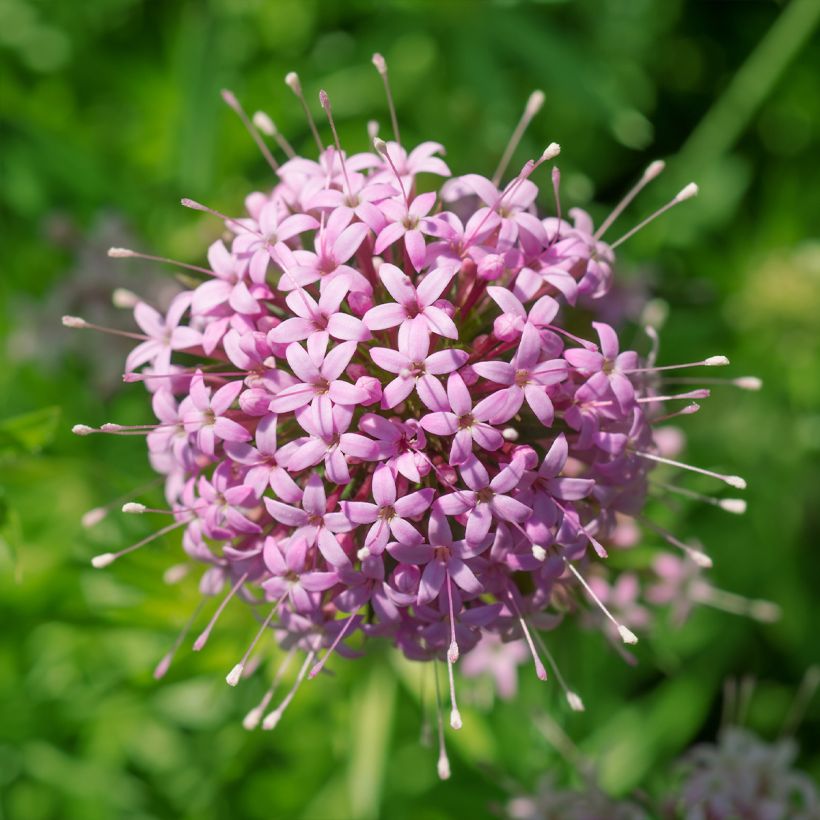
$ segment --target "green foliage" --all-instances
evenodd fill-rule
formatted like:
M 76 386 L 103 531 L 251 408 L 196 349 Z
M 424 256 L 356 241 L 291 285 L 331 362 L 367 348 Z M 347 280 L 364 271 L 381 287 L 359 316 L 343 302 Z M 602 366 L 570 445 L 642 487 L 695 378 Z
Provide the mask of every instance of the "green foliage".
M 507 798 L 510 780 L 528 788 L 547 769 L 577 783 L 577 775 L 537 730 L 531 718 L 547 709 L 596 766 L 607 790 L 662 789 L 661 770 L 693 741 L 714 736 L 726 676 L 752 674 L 763 680 L 749 722 L 773 737 L 806 665 L 816 660 L 817 535 L 820 528 L 820 239 L 817 235 L 820 41 L 815 37 L 820 9 L 815 0 L 696 4 L 665 0 L 542 2 L 247 0 L 160 3 L 134 0 L 51 3 L 46 0 L 0 0 L 0 213 L 3 225 L 0 330 L 6 351 L 0 387 L 0 818 L 353 818 L 484 818 Z M 104 258 L 107 244 L 126 244 L 196 262 L 218 226 L 177 206 L 182 195 L 238 211 L 245 191 L 269 184 L 268 169 L 217 92 L 232 87 L 251 110 L 263 107 L 296 146 L 309 146 L 309 134 L 282 77 L 297 68 L 311 101 L 320 87 L 330 92 L 345 147 L 365 148 L 367 119 L 387 120 L 380 85 L 368 59 L 378 49 L 388 58 L 405 141 L 441 140 L 455 173 L 493 169 L 530 90 L 543 87 L 548 101 L 516 154 L 519 162 L 560 141 L 565 204 L 612 203 L 654 156 L 670 157 L 670 169 L 618 223 L 624 230 L 694 177 L 703 195 L 630 241 L 619 259 L 637 289 L 645 283 L 672 308 L 662 338 L 665 363 L 725 352 L 737 374 L 757 373 L 766 385 L 760 394 L 720 390 L 686 426 L 692 462 L 724 467 L 749 479 L 749 512 L 743 519 L 695 506 L 656 512 L 682 536 L 699 535 L 714 556 L 717 586 L 780 602 L 785 617 L 766 628 L 712 611 L 698 611 L 681 632 L 660 625 L 638 648 L 639 667 L 625 667 L 600 637 L 561 628 L 550 642 L 563 670 L 587 703 L 587 713 L 571 716 L 551 683 L 541 684 L 524 668 L 518 701 L 486 709 L 463 691 L 465 729 L 449 735 L 454 779 L 437 782 L 434 750 L 419 744 L 420 709 L 430 710 L 432 680 L 420 700 L 419 668 L 385 652 L 354 662 L 335 661 L 334 672 L 305 687 L 274 734 L 244 732 L 240 718 L 256 703 L 279 659 L 233 691 L 222 681 L 255 629 L 242 607 L 229 609 L 207 651 L 193 657 L 184 649 L 165 682 L 155 684 L 150 673 L 197 602 L 194 580 L 166 588 L 161 573 L 181 556 L 173 536 L 102 573 L 89 568 L 88 556 L 144 538 L 153 523 L 110 514 L 93 530 L 82 530 L 80 516 L 153 478 L 139 440 L 71 437 L 73 422 L 142 421 L 150 408 L 139 388 L 118 383 L 124 347 L 58 327 L 63 312 L 127 326 L 129 318 L 111 309 L 108 293 L 117 284 L 160 297 L 168 271 Z M 820 775 L 820 705 L 813 705 L 800 732 L 803 768 Z

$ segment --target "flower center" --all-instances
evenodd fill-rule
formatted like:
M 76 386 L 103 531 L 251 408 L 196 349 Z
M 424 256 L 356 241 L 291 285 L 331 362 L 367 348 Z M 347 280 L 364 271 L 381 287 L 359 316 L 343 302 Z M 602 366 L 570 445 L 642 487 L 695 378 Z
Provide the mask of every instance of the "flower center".
M 515 385 L 519 387 L 524 387 L 530 383 L 530 375 L 529 371 L 525 370 L 517 370 L 515 374 Z
M 467 429 L 471 428 L 474 424 L 474 418 L 471 413 L 467 413 L 458 418 L 458 425 L 459 429 Z

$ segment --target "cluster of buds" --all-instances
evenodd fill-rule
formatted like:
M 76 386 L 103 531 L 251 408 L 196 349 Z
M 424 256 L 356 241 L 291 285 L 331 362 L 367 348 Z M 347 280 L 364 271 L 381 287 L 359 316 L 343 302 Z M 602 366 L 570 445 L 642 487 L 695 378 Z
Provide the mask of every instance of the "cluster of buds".
M 608 641 L 635 644 L 638 637 L 609 608 L 584 575 L 591 565 L 604 563 L 616 529 L 625 518 L 641 520 L 651 470 L 661 462 L 743 489 L 743 480 L 667 459 L 655 436 L 662 421 L 696 411 L 705 388 L 669 395 L 660 384 L 669 369 L 728 365 L 723 355 L 659 368 L 653 343 L 647 358 L 622 348 L 615 329 L 597 321 L 583 337 L 573 332 L 577 302 L 605 296 L 612 280 L 615 248 L 651 219 L 698 192 L 691 183 L 661 209 L 613 243 L 602 237 L 641 189 L 664 169 L 657 161 L 597 230 L 588 214 L 576 209 L 561 217 L 559 169 L 549 174 L 557 215 L 543 219 L 536 211 L 537 177 L 561 151 L 554 143 L 502 185 L 506 167 L 544 95 L 535 92 L 492 180 L 473 173 L 447 179 L 439 191 L 421 192 L 417 181 L 451 176 L 440 144 L 428 141 L 408 151 L 400 139 L 383 57 L 373 59 L 388 92 L 395 139 L 382 141 L 371 128 L 372 151 L 349 155 L 341 149 L 327 94 L 319 93 L 333 142 L 324 146 L 295 73 L 285 79 L 303 106 L 318 147 L 318 160 L 297 156 L 264 113 L 249 117 L 231 92 L 223 92 L 276 173 L 275 187 L 246 197 L 246 214 L 232 217 L 186 198 L 181 204 L 218 218 L 225 233 L 208 248 L 206 267 L 180 263 L 192 285 L 176 297 L 164 315 L 135 296 L 119 292 L 119 304 L 131 304 L 140 333 L 118 331 L 139 341 L 126 363 L 125 382 L 142 382 L 151 394 L 157 422 L 136 427 L 76 425 L 76 434 L 146 435 L 151 465 L 163 478 L 168 509 L 149 508 L 132 499 L 125 512 L 168 514 L 173 520 L 153 537 L 180 529 L 188 557 L 207 566 L 200 587 L 206 597 L 228 590 L 193 647 L 201 650 L 227 603 L 237 597 L 264 611 L 258 636 L 226 679 L 234 686 L 249 669 L 252 651 L 266 633 L 303 658 L 293 689 L 262 723 L 272 729 L 304 679 L 317 675 L 333 652 L 348 653 L 355 635 L 387 639 L 409 659 L 445 662 L 449 675 L 451 727 L 461 727 L 452 667 L 487 634 L 506 642 L 523 638 L 540 680 L 554 664 L 540 632 L 579 610 L 592 612 Z M 658 529 L 669 544 L 703 567 L 711 563 L 704 551 Z M 100 568 L 154 538 L 92 560 Z M 279 164 L 263 139 L 273 136 L 287 159 Z M 584 706 L 555 670 L 572 709 Z M 273 690 L 245 722 L 259 724 Z M 112 257 L 158 258 L 117 247 Z M 78 317 L 64 317 L 68 327 L 93 327 Z M 163 675 L 182 636 L 157 670 Z M 444 777 L 449 769 L 442 746 L 439 769 Z M 683 402 L 682 409 L 667 412 L 668 402 Z

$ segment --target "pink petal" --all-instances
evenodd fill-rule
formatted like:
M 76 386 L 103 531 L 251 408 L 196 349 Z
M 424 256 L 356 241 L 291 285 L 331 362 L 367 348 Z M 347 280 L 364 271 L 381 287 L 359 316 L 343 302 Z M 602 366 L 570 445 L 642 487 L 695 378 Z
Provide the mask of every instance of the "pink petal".
M 349 564 L 349 560 L 340 545 L 335 535 L 324 528 L 320 528 L 318 535 L 318 546 L 321 553 L 327 562 L 335 566 L 344 566 Z
M 525 319 L 527 315 L 525 308 L 519 299 L 507 288 L 501 287 L 491 286 L 487 288 L 487 293 L 499 307 L 503 313 L 508 313 L 521 318 Z
M 365 223 L 358 222 L 347 227 L 333 244 L 333 257 L 338 264 L 342 264 L 348 261 L 356 252 L 370 229 Z
M 327 326 L 327 330 L 334 338 L 342 340 L 359 341 L 370 338 L 371 334 L 361 319 L 344 313 L 336 313 L 330 316 Z
M 371 439 L 355 433 L 345 433 L 340 436 L 340 442 L 339 447 L 346 455 L 359 458 L 365 460 L 375 460 L 378 453 L 378 444 Z
M 432 354 L 426 358 L 425 366 L 428 373 L 437 375 L 449 373 L 465 364 L 469 357 L 469 355 L 466 351 L 454 349 L 447 349 Z
M 371 524 L 378 518 L 379 507 L 375 504 L 368 502 L 353 502 L 345 501 L 340 504 L 343 513 L 350 521 L 356 524 Z
M 554 410 L 552 402 L 546 392 L 544 388 L 533 385 L 527 385 L 524 389 L 524 395 L 529 406 L 544 426 L 548 427 L 551 426 L 554 418 Z
M 293 342 L 301 341 L 307 338 L 314 332 L 315 328 L 314 324 L 310 320 L 299 317 L 293 317 L 282 322 L 270 331 L 267 337 L 271 342 L 278 344 L 287 344 Z
M 449 458 L 450 465 L 455 466 L 464 464 L 469 458 L 472 453 L 472 449 L 473 437 L 469 429 L 463 429 L 458 431 L 453 440 Z
M 485 362 L 477 362 L 472 365 L 474 371 L 487 380 L 501 384 L 512 384 L 515 377 L 515 370 L 509 363 L 498 361 L 487 361 Z
M 372 331 L 380 330 L 390 328 L 399 325 L 407 316 L 407 312 L 401 304 L 393 303 L 386 303 L 372 308 L 365 313 L 363 320 L 366 326 Z
M 400 562 L 412 564 L 419 564 L 426 563 L 432 559 L 434 554 L 434 550 L 432 546 L 419 543 L 415 544 L 407 543 L 392 543 L 387 548 L 389 553 Z
M 477 595 L 483 591 L 483 587 L 469 567 L 461 559 L 453 557 L 447 562 L 447 569 L 453 581 L 462 589 L 471 594 Z
M 389 506 L 393 505 L 396 499 L 396 485 L 391 469 L 385 465 L 380 465 L 375 471 L 373 476 L 372 489 L 373 498 L 380 507 Z
M 433 560 L 426 564 L 425 568 L 420 581 L 417 601 L 420 604 L 428 603 L 436 598 L 445 579 L 445 568 L 443 563 L 437 560 Z
M 537 329 L 532 324 L 527 323 L 524 327 L 518 349 L 513 360 L 515 369 L 530 371 L 536 364 L 540 356 L 541 350 L 541 338 Z
M 423 234 L 418 230 L 408 230 L 405 234 L 405 246 L 411 263 L 416 271 L 419 272 L 424 265 L 426 257 L 426 243 Z
M 456 415 L 450 412 L 444 411 L 438 411 L 426 415 L 421 418 L 419 422 L 423 429 L 435 435 L 441 436 L 454 434 L 458 428 L 458 419 Z
M 453 413 L 457 416 L 462 416 L 468 414 L 472 409 L 472 399 L 468 389 L 461 376 L 456 373 L 451 373 L 447 382 L 447 393 Z
M 286 350 L 286 358 L 291 368 L 297 377 L 303 382 L 308 383 L 318 380 L 321 376 L 318 366 L 314 362 L 305 350 L 298 343 L 290 343 Z
M 465 538 L 468 544 L 475 544 L 481 541 L 487 536 L 492 522 L 492 515 L 488 504 L 484 503 L 478 503 L 469 514 L 465 534 Z
M 350 480 L 349 470 L 344 455 L 337 446 L 326 454 L 325 461 L 327 476 L 332 482 L 338 485 L 342 485 L 347 484 Z
M 305 511 L 266 497 L 263 500 L 266 508 L 274 520 L 285 524 L 289 526 L 302 526 L 307 522 L 308 516 Z
M 297 472 L 317 464 L 323 459 L 327 451 L 328 445 L 320 438 L 311 437 L 307 442 L 298 447 L 288 458 L 287 467 L 288 471 L 293 472 Z
M 307 405 L 315 395 L 315 391 L 312 385 L 307 384 L 298 384 L 281 390 L 270 402 L 269 409 L 275 413 L 284 413 Z
M 210 402 L 210 406 L 214 414 L 218 416 L 223 414 L 227 411 L 237 398 L 245 385 L 242 381 L 236 381 L 227 384 L 219 388 L 212 397 Z
M 392 373 L 399 373 L 408 367 L 410 362 L 407 356 L 389 348 L 379 348 L 370 349 L 371 359 L 381 368 Z
M 396 266 L 389 263 L 383 263 L 379 269 L 379 276 L 386 289 L 396 302 L 402 305 L 416 305 L 416 292 L 408 276 Z
M 506 495 L 497 495 L 490 501 L 490 506 L 495 514 L 502 519 L 509 521 L 523 522 L 532 514 L 532 510 L 524 504 Z
M 328 394 L 331 400 L 335 403 L 343 405 L 357 405 L 363 402 L 367 399 L 367 393 L 362 389 L 346 382 L 339 380 L 334 380 L 329 387 Z
M 409 518 L 416 518 L 428 509 L 433 500 L 435 494 L 435 490 L 431 488 L 426 488 L 421 490 L 414 492 L 400 498 L 393 504 L 394 508 L 399 516 Z
M 389 528 L 396 540 L 402 543 L 421 543 L 423 538 L 419 532 L 408 522 L 404 519 L 399 517 L 395 517 L 389 520 Z
M 425 375 L 416 382 L 416 389 L 419 397 L 426 407 L 435 412 L 446 410 L 448 403 L 445 390 L 441 383 L 434 377 L 429 375 Z
M 376 240 L 373 251 L 375 255 L 378 255 L 404 235 L 406 228 L 399 222 L 392 222 L 385 227 L 379 234 Z
M 340 343 L 332 350 L 327 355 L 321 368 L 321 373 L 323 377 L 329 381 L 337 380 L 349 363 L 356 350 L 357 344 L 353 341 L 348 341 Z
M 381 402 L 381 406 L 385 409 L 391 409 L 406 399 L 412 391 L 414 386 L 414 380 L 400 376 L 392 380 L 384 389 Z
M 219 417 L 214 421 L 213 429 L 216 436 L 224 441 L 239 442 L 249 441 L 252 437 L 249 431 L 238 423 L 226 417 Z
M 433 332 L 450 339 L 458 339 L 458 332 L 455 324 L 446 312 L 437 306 L 432 305 L 426 307 L 422 314 L 427 321 L 428 325 Z
M 613 328 L 605 323 L 593 322 L 592 325 L 599 337 L 600 341 L 601 352 L 606 359 L 612 361 L 618 356 L 619 348 L 619 343 L 617 335 Z
M 418 303 L 423 306 L 428 306 L 433 304 L 441 295 L 444 290 L 448 287 L 457 269 L 453 267 L 436 268 L 426 275 L 416 289 Z

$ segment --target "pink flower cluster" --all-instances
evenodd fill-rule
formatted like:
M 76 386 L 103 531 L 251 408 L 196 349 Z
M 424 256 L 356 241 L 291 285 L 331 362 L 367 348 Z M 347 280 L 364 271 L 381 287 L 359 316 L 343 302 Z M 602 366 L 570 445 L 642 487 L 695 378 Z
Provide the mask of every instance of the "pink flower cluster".
M 546 678 L 538 628 L 553 628 L 566 613 L 588 601 L 617 642 L 635 643 L 633 631 L 615 619 L 580 571 L 605 559 L 618 522 L 643 510 L 649 469 L 662 460 L 651 423 L 664 399 L 655 388 L 653 364 L 622 348 L 615 329 L 597 321 L 583 339 L 568 329 L 586 321 L 577 300 L 604 296 L 613 277 L 613 250 L 586 213 L 570 210 L 571 221 L 537 214 L 538 171 L 560 153 L 554 143 L 503 186 L 474 173 L 448 179 L 439 192 L 422 190 L 450 173 L 441 144 L 426 142 L 409 151 L 398 141 L 374 140 L 375 151 L 347 155 L 338 144 L 326 94 L 320 95 L 336 144 L 321 149 L 317 160 L 293 156 L 276 168 L 276 186 L 247 196 L 244 215 L 231 218 L 187 199 L 183 205 L 218 216 L 225 233 L 210 246 L 199 284 L 176 298 L 164 316 L 140 301 L 134 309 L 140 343 L 128 359 L 126 380 L 145 382 L 158 423 L 141 431 L 103 425 L 110 432 L 146 432 L 152 467 L 165 478 L 165 494 L 174 522 L 161 533 L 180 526 L 187 555 L 208 567 L 201 584 L 205 595 L 231 589 L 195 645 L 199 649 L 231 596 L 271 607 L 260 633 L 271 628 L 282 646 L 306 653 L 297 684 L 357 635 L 386 637 L 410 659 L 448 659 L 454 727 L 461 725 L 452 684 L 452 665 L 484 635 L 526 639 L 539 677 Z M 232 95 L 225 94 L 256 138 L 262 138 Z M 244 670 L 250 650 L 228 677 L 235 685 Z M 639 185 L 657 175 L 661 166 L 653 162 Z M 102 567 L 120 554 L 106 554 L 94 560 Z M 554 168 L 550 179 L 557 195 L 560 174 Z M 298 78 L 289 74 L 288 84 L 301 95 Z M 692 364 L 726 364 L 723 356 Z M 690 185 L 672 203 L 694 194 Z M 738 487 L 740 478 L 717 476 Z M 138 255 L 118 248 L 113 256 Z

